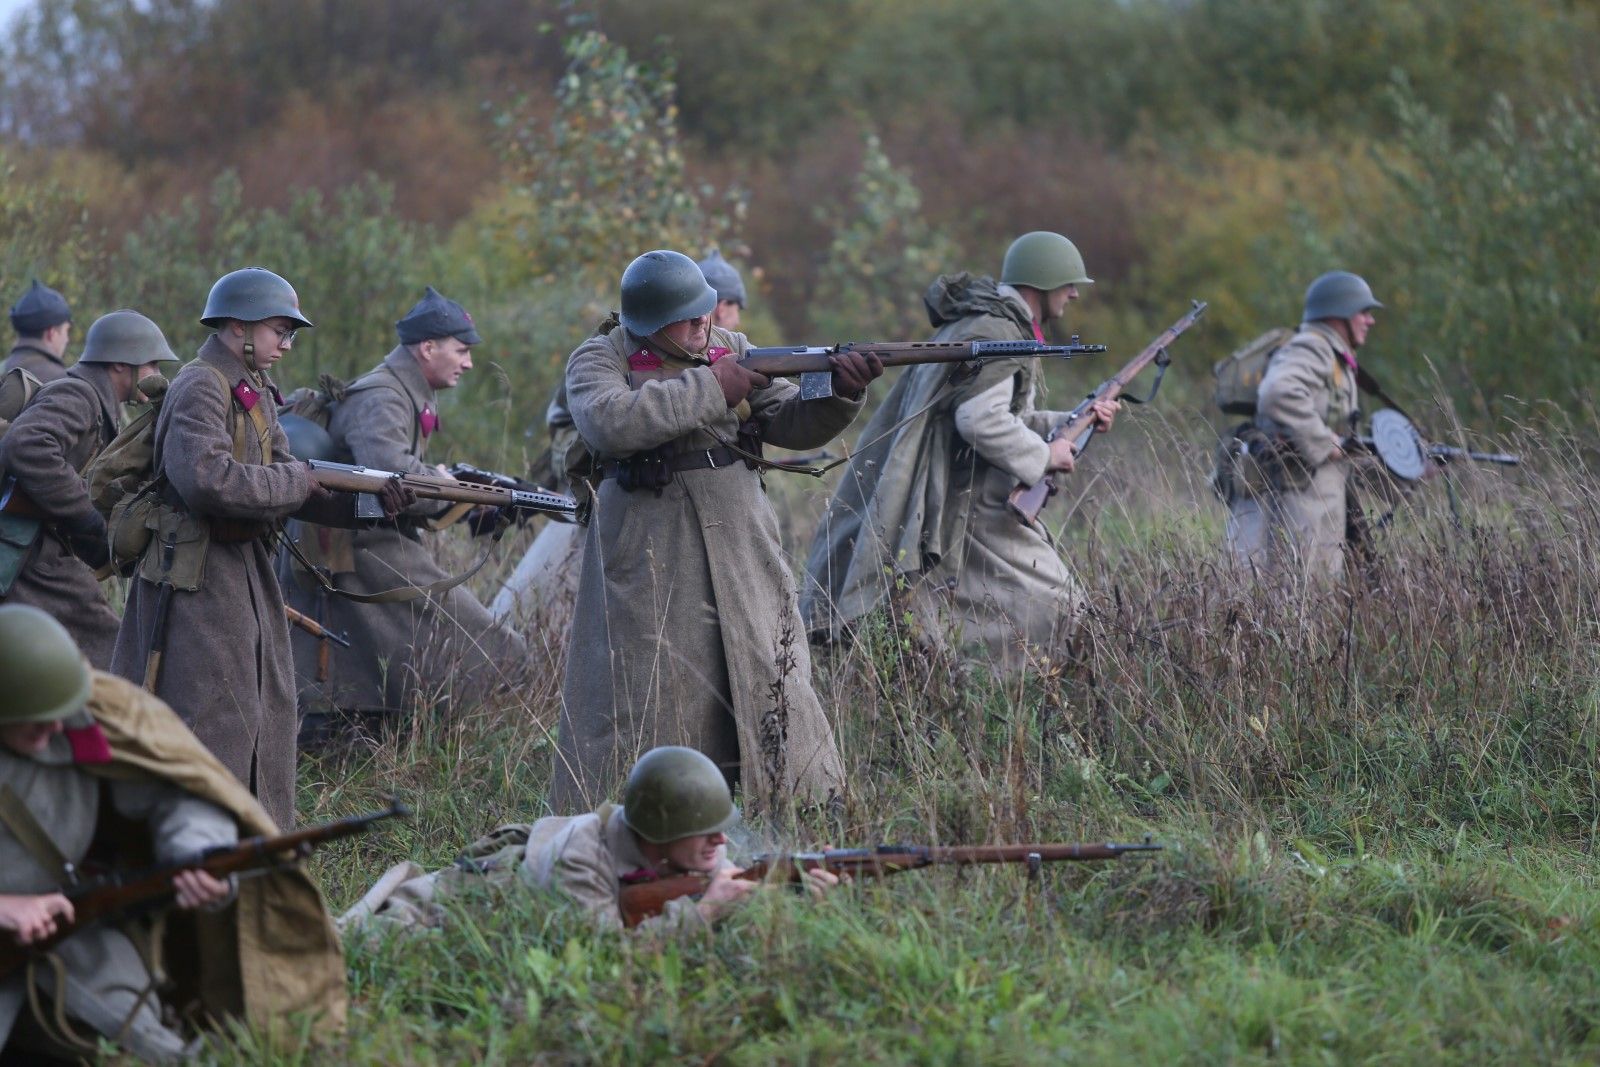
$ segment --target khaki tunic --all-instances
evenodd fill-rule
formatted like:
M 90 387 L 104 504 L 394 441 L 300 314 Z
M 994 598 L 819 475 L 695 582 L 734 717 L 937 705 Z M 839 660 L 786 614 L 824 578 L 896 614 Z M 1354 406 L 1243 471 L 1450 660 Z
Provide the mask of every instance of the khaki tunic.
M 124 850 L 132 841 L 125 829 L 99 832 L 106 812 L 141 825 L 157 862 L 175 862 L 202 849 L 236 842 L 240 832 L 268 835 L 277 831 L 263 810 L 161 702 L 113 675 L 96 672 L 86 715 L 68 721 L 69 732 L 103 737 L 110 762 L 76 762 L 69 734 L 56 736 L 42 755 L 27 758 L 0 746 L 0 781 L 10 786 L 67 859 L 78 864 L 90 853 L 102 858 L 107 844 Z M 341 1024 L 345 1013 L 342 954 L 317 889 L 300 868 L 289 868 L 241 882 L 236 903 L 217 913 L 169 918 L 165 928 L 166 967 L 179 987 L 175 1003 L 196 999 L 215 1017 L 243 1016 L 260 1025 L 291 1010 L 320 1010 L 324 1023 Z M 66 988 L 59 990 L 50 967 L 38 970 L 46 998 L 62 997 L 68 1015 L 107 1037 L 116 1036 L 131 1013 L 132 1022 L 122 1046 L 150 1061 L 177 1055 L 183 1039 L 162 1024 L 157 1003 L 136 1004 L 150 977 L 124 928 L 106 923 L 79 932 L 54 951 L 65 966 Z M 61 872 L 47 868 L 0 823 L 0 893 L 42 894 L 61 886 Z M 27 1006 L 24 973 L 0 981 L 0 1047 Z
M 1303 323 L 1296 334 L 1272 355 L 1258 393 L 1256 424 L 1268 433 L 1286 437 L 1312 472 L 1307 486 L 1251 495 L 1236 493 L 1229 503 L 1228 540 L 1237 561 L 1256 568 L 1312 577 L 1337 577 L 1343 574 L 1347 508 L 1347 460 L 1330 461 L 1330 456 L 1352 428 L 1351 417 L 1360 408 L 1352 352 L 1342 337 L 1325 322 Z
M 67 368 L 63 360 L 52 353 L 28 341 L 18 341 L 13 347 L 0 370 L 0 376 L 18 367 L 30 371 L 43 385 L 66 376 Z
M 49 519 L 4 602 L 39 607 L 64 625 L 95 668 L 109 669 L 120 623 L 91 568 L 67 549 L 65 541 L 51 532 L 49 522 L 98 521 L 82 472 L 89 462 L 117 433 L 119 404 L 103 364 L 77 364 L 62 378 L 41 389 L 0 440 L 0 468 L 15 477 L 19 488 Z
M 624 491 L 613 478 L 600 482 L 589 527 L 564 684 L 560 739 L 550 803 L 558 814 L 591 810 L 645 750 L 674 743 L 700 749 L 743 784 L 748 804 L 760 809 L 792 797 L 819 802 L 843 790 L 843 775 L 831 728 L 812 687 L 810 657 L 776 517 L 757 472 L 740 464 L 680 472 L 660 491 Z M 641 348 L 619 326 L 582 344 L 569 359 L 566 381 L 572 419 L 595 457 L 618 458 L 665 446 L 673 452 L 702 451 L 736 439 L 740 417 L 728 407 L 709 367 L 632 371 L 629 358 Z M 836 397 L 803 403 L 794 384 L 779 380 L 749 396 L 752 417 L 767 442 L 797 450 L 821 446 L 848 425 L 861 404 Z M 711 345 L 740 354 L 749 346 L 745 336 L 713 328 Z
M 910 605 L 935 642 L 949 629 L 961 645 L 984 648 L 992 658 L 1014 667 L 1028 646 L 1049 646 L 1075 619 L 1082 603 L 1081 588 L 1042 527 L 1025 525 L 1008 510 L 1005 501 L 1018 482 L 1038 482 L 1048 466 L 1049 447 L 1042 437 L 1061 415 L 1037 409 L 1039 359 L 991 361 L 971 381 L 950 385 L 950 368 L 932 365 L 909 368 L 894 386 L 866 429 L 819 526 L 809 554 L 803 612 L 811 630 L 835 637 L 888 600 L 898 582 L 910 584 Z M 929 307 L 941 324 L 934 341 L 1033 340 L 1031 310 L 1013 288 L 959 274 L 934 284 Z M 896 424 L 932 403 L 929 413 L 879 441 Z M 939 319 L 938 310 L 960 317 Z
M 448 698 L 460 703 L 480 702 L 496 684 L 515 684 L 525 667 L 528 651 L 520 635 L 496 621 L 466 587 L 460 585 L 434 597 L 389 604 L 358 604 L 322 592 L 301 572 L 289 594 L 295 606 L 349 637 L 351 648 L 331 650 L 331 675 L 326 684 L 316 682 L 319 640 L 298 629 L 291 635 L 303 706 L 322 703 L 345 709 L 396 710 Z M 423 458 L 429 440 L 421 431 L 420 415 L 425 409 L 437 413 L 435 390 L 427 383 L 414 356 L 402 347 L 391 351 L 378 368 L 354 382 L 331 416 L 329 431 L 336 445 L 360 465 L 403 473 L 436 474 Z M 354 571 L 335 575 L 336 587 L 367 594 L 406 585 L 423 586 L 448 578 L 418 534 L 418 523 L 445 510 L 438 501 L 420 501 L 397 523 L 381 522 L 353 533 Z
M 297 718 L 292 656 L 283 599 L 264 539 L 227 543 L 213 537 L 206 551 L 201 589 L 172 591 L 167 616 L 167 642 L 155 693 L 171 706 L 235 777 L 249 786 L 276 823 L 287 828 L 294 823 Z M 312 482 L 307 467 L 289 453 L 273 400 L 274 386 L 264 374 L 253 378 L 260 397 L 256 406 L 266 414 L 267 439 L 258 438 L 249 416 L 238 412 L 248 428 L 244 460 L 233 458 L 232 411 L 239 403 L 205 367 L 189 366 L 180 371 L 169 387 L 155 428 L 154 465 L 190 513 L 208 519 L 275 522 L 305 509 L 303 517 L 329 523 L 353 523 L 353 496 L 341 495 L 307 504 Z M 138 683 L 144 679 L 147 656 L 157 629 L 160 587 L 140 577 L 133 578 L 113 660 L 113 671 Z M 250 381 L 253 374 L 212 335 L 200 349 L 199 360 L 218 369 L 229 382 Z

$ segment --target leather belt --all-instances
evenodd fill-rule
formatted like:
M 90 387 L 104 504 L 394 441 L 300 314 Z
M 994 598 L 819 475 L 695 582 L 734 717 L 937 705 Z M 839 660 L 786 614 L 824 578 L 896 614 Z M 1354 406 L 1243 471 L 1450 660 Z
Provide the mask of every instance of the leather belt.
M 747 466 L 747 462 L 726 446 L 717 446 L 709 449 L 678 453 L 660 461 L 665 470 L 672 473 L 704 469 L 720 469 L 736 465 Z M 605 461 L 601 467 L 601 479 L 616 478 L 633 460 Z

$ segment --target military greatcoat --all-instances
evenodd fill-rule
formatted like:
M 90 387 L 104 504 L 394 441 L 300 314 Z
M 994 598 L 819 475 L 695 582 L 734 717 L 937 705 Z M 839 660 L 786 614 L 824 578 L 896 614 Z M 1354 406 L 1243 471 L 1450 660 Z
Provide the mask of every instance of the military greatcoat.
M 1039 386 L 1038 358 L 989 361 L 973 379 L 951 384 L 948 366 L 911 367 L 897 382 L 871 420 L 818 527 L 810 552 L 802 607 L 809 629 L 834 637 L 888 600 L 897 583 L 909 584 L 909 601 L 925 626 L 955 629 L 960 643 L 983 647 L 1000 662 L 1016 663 L 1027 645 L 1047 645 L 1074 620 L 1082 604 L 1081 588 L 1043 529 L 1021 523 L 1005 506 L 1015 484 L 1037 482 L 1046 472 L 1050 449 L 1043 436 L 1061 415 L 1034 408 Z M 1036 339 L 1031 310 L 1014 288 L 960 273 L 938 279 L 924 297 L 939 341 Z M 926 414 L 884 437 L 898 423 L 926 408 Z
M 200 589 L 171 591 L 165 619 L 166 643 L 155 690 L 238 779 L 248 785 L 280 827 L 294 825 L 297 712 L 293 660 L 283 599 L 265 537 L 236 538 L 243 523 L 270 524 L 294 514 L 331 525 L 353 524 L 353 496 L 339 495 L 307 503 L 313 485 L 308 467 L 291 455 L 277 420 L 276 387 L 266 375 L 249 369 L 213 334 L 200 349 L 197 363 L 184 366 L 169 387 L 155 427 L 154 464 L 185 512 L 209 522 L 213 533 L 206 551 Z M 133 578 L 113 660 L 113 671 L 138 683 L 144 680 L 147 657 L 160 628 L 163 587 L 142 577 Z M 234 419 L 244 419 L 245 455 L 234 459 Z M 264 433 L 258 433 L 239 396 L 253 396 L 252 410 L 262 413 Z
M 592 810 L 643 752 L 659 745 L 686 745 L 706 753 L 744 786 L 748 803 L 760 806 L 791 796 L 821 802 L 842 788 L 842 770 L 831 728 L 813 688 L 806 636 L 798 615 L 795 583 L 781 546 L 777 518 L 755 469 L 739 462 L 678 472 L 660 489 L 624 490 L 615 477 L 600 481 L 587 537 L 564 684 L 561 732 L 550 801 L 557 814 Z M 671 364 L 618 326 L 585 342 L 570 356 L 566 377 L 569 406 L 581 439 L 596 458 L 619 459 L 657 448 L 676 454 L 701 453 L 735 441 L 742 416 L 728 406 L 709 365 Z M 861 403 L 837 397 L 802 402 L 794 384 L 779 379 L 749 396 L 750 421 L 770 444 L 799 449 L 817 447 L 836 436 L 855 416 Z M 709 355 L 737 357 L 749 347 L 745 336 L 712 328 Z
M 520 635 L 497 622 L 465 586 L 457 586 L 437 596 L 398 603 L 360 604 L 318 592 L 302 573 L 289 593 L 296 606 L 350 637 L 351 648 L 333 650 L 328 682 L 316 682 L 317 639 L 299 630 L 292 636 L 302 698 L 346 709 L 399 709 L 409 706 L 412 693 L 429 703 L 448 694 L 458 703 L 480 700 L 497 682 L 515 682 L 527 661 L 527 648 Z M 435 391 L 427 382 L 414 355 L 398 346 L 371 372 L 352 383 L 332 414 L 328 428 L 336 446 L 357 464 L 400 473 L 437 474 L 422 459 L 438 419 Z M 420 501 L 395 522 L 381 522 L 353 533 L 353 571 L 334 575 L 337 587 L 363 594 L 405 586 L 425 586 L 448 577 L 418 534 L 420 523 L 446 509 L 436 500 Z
M 120 620 L 111 609 L 91 567 L 77 557 L 51 528 L 54 523 L 100 524 L 82 475 L 89 461 L 116 436 L 119 405 L 104 364 L 79 364 L 67 371 L 65 377 L 41 389 L 0 440 L 0 469 L 14 477 L 19 488 L 48 518 L 4 602 L 36 606 L 61 622 L 96 668 L 109 669 Z
M 66 376 L 67 368 L 62 359 L 30 341 L 19 340 L 12 348 L 0 369 L 0 376 L 18 367 L 30 372 L 44 385 Z
M 1346 529 L 1348 461 L 1330 458 L 1352 426 L 1351 419 L 1359 405 L 1355 355 L 1341 335 L 1325 322 L 1303 323 L 1295 335 L 1272 355 L 1258 391 L 1256 425 L 1269 434 L 1287 441 L 1310 474 L 1297 482 L 1251 495 L 1236 488 L 1230 500 L 1229 542 L 1235 557 L 1243 563 L 1318 577 L 1337 577 L 1343 572 Z

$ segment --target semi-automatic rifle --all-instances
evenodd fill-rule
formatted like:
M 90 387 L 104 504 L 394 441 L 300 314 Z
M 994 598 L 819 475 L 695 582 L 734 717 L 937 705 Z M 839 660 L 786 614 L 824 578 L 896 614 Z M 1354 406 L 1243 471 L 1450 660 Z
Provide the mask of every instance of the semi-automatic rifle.
M 734 877 L 744 880 L 778 883 L 800 883 L 808 870 L 819 869 L 856 878 L 879 877 L 930 866 L 1011 863 L 1025 863 L 1033 874 L 1044 862 L 1116 860 L 1126 853 L 1159 851 L 1164 847 L 1147 839 L 1141 844 L 1033 844 L 962 846 L 892 845 L 866 849 L 844 849 L 810 852 L 761 855 Z M 632 927 L 663 912 L 670 900 L 701 894 L 709 883 L 709 875 L 692 874 L 629 882 L 621 888 L 620 904 L 625 926 Z
M 1155 397 L 1171 359 L 1168 348 L 1177 338 L 1200 318 L 1208 306 L 1203 301 L 1192 301 L 1191 310 L 1161 334 L 1111 378 L 1102 384 L 1059 422 L 1045 438 L 1048 443 L 1062 437 L 1072 442 L 1075 454 L 1081 454 L 1095 432 L 1093 406 L 1098 400 L 1119 398 L 1145 366 L 1156 363 L 1157 373 L 1149 393 L 1143 397 L 1127 397 L 1131 403 L 1147 403 Z M 1049 473 L 1032 485 L 1019 483 L 1008 496 L 1008 507 L 1023 523 L 1032 524 L 1058 488 L 1053 473 Z
M 886 367 L 942 363 L 974 363 L 998 359 L 1042 357 L 1069 358 L 1080 355 L 1102 353 L 1107 349 L 1101 344 L 1080 344 L 1075 336 L 1067 345 L 1052 345 L 1036 341 L 896 342 L 846 342 L 828 346 L 783 346 L 750 348 L 738 362 L 740 366 L 768 377 L 800 377 L 801 399 L 810 400 L 833 396 L 831 356 L 852 352 L 876 355 Z
M 578 504 L 573 498 L 538 488 L 526 489 L 441 476 L 393 472 L 362 466 L 322 460 L 308 460 L 314 479 L 323 487 L 334 490 L 362 494 L 364 499 L 358 501 L 357 516 L 363 518 L 383 518 L 374 496 L 389 479 L 398 479 L 419 498 L 504 508 L 513 513 L 530 512 L 569 516 L 576 515 Z
M 136 871 L 118 871 L 92 878 L 83 877 L 70 864 L 64 873 L 65 883 L 59 890 L 73 905 L 73 921 L 59 923 L 55 934 L 24 946 L 7 937 L 0 937 L 0 982 L 27 963 L 28 958 L 45 952 L 77 932 L 99 922 L 132 916 L 168 905 L 175 896 L 173 877 L 187 870 L 203 870 L 219 879 L 287 867 L 309 855 L 316 846 L 364 832 L 383 819 L 410 817 L 411 810 L 396 800 L 387 810 L 336 820 L 275 837 L 257 836 L 229 845 L 212 847 L 175 862 Z
M 447 468 L 449 474 L 462 482 L 500 487 L 504 489 L 554 495 L 560 495 L 538 483 L 500 472 L 483 469 L 467 463 L 456 463 Z M 554 521 L 576 522 L 574 513 L 548 513 Z M 518 519 L 529 519 L 534 512 L 522 511 L 517 514 Z

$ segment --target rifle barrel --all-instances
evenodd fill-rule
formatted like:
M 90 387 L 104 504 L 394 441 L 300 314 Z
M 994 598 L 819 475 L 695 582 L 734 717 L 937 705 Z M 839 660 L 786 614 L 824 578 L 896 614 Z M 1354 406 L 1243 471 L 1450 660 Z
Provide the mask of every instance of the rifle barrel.
M 1051 345 L 1033 341 L 975 341 L 971 342 L 847 342 L 831 346 L 776 346 L 749 349 L 739 361 L 742 367 L 769 377 L 791 376 L 832 370 L 830 357 L 848 352 L 876 355 L 885 366 L 895 366 L 966 362 L 974 360 L 1042 356 L 1063 358 L 1106 351 L 1104 345 L 1084 344 Z
M 574 515 L 578 503 L 570 497 L 543 491 L 518 489 L 436 476 L 386 471 L 357 465 L 312 459 L 308 463 L 316 481 L 325 488 L 351 493 L 377 493 L 389 479 L 398 478 L 420 498 Z

